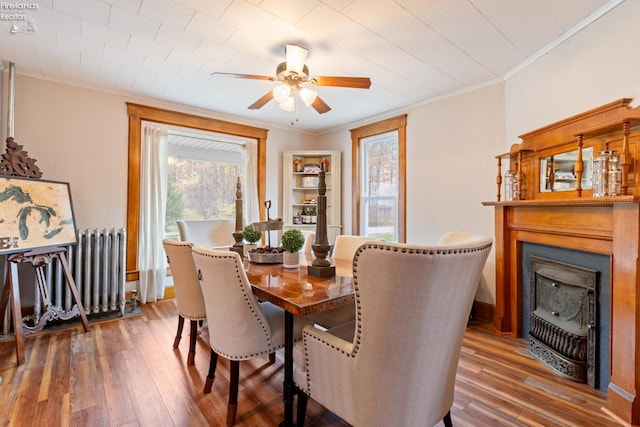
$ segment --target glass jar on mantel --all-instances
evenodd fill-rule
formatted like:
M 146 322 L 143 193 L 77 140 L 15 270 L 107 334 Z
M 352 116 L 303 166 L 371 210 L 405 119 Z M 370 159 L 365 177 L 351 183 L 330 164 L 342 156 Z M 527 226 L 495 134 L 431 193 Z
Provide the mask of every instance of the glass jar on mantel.
M 521 184 L 523 181 L 523 173 L 520 166 L 521 164 L 521 156 L 515 161 L 510 153 L 505 153 L 500 155 L 496 156 L 497 162 L 497 174 L 496 178 L 497 190 L 497 201 L 515 201 L 521 199 Z M 506 164 L 505 166 L 504 177 L 503 174 L 503 158 Z

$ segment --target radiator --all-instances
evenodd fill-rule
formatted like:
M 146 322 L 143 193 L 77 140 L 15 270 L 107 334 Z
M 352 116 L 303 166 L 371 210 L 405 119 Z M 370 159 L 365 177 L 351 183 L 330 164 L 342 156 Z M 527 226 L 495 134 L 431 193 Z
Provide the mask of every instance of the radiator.
M 78 231 L 78 244 L 67 249 L 67 261 L 86 315 L 119 311 L 123 316 L 126 303 L 125 295 L 126 251 L 126 231 L 122 229 L 88 229 Z M 66 310 L 72 309 L 74 303 L 59 261 L 55 261 L 47 266 L 45 272 L 49 295 L 52 303 Z M 37 291 L 35 295 L 34 314 L 35 320 L 39 319 L 41 308 L 40 295 Z

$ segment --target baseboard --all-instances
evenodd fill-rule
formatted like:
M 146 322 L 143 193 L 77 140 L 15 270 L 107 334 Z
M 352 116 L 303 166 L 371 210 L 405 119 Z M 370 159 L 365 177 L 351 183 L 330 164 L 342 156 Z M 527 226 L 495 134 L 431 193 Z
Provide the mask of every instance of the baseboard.
M 490 323 L 493 321 L 493 317 L 495 306 L 491 304 L 479 301 L 474 301 L 472 311 L 472 319 L 477 321 Z

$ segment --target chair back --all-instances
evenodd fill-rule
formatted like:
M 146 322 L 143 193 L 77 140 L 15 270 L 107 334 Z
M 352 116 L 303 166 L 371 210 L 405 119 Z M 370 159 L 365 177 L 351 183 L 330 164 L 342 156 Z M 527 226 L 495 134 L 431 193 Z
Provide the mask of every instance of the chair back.
M 168 238 L 163 240 L 163 246 L 168 259 L 172 277 L 174 284 L 175 297 L 178 313 L 183 317 L 190 320 L 203 320 L 207 317 L 203 298 L 195 267 L 191 253 L 193 244 L 190 242 L 183 242 L 173 239 Z
M 176 220 L 179 232 L 180 240 L 190 242 L 197 244 L 207 245 L 211 247 L 227 247 L 232 245 L 234 241 L 233 234 L 235 230 L 235 221 L 228 219 L 214 219 L 210 220 Z
M 375 241 L 377 240 L 370 237 L 364 236 L 342 235 L 335 236 L 336 237 L 331 257 L 335 259 L 349 260 L 349 261 L 353 260 L 354 255 L 357 249 L 363 244 L 369 242 Z
M 466 232 L 455 231 L 451 232 L 448 232 L 442 235 L 438 242 L 438 245 L 468 245 L 473 244 L 474 241 L 482 241 L 485 237 L 474 233 Z
M 265 349 L 270 347 L 271 331 L 268 323 L 250 286 L 239 254 L 233 251 L 225 250 L 216 250 L 197 245 L 193 248 L 192 255 L 199 278 L 206 309 L 209 328 L 209 336 L 211 348 L 221 356 L 231 360 L 244 360 L 255 357 L 265 352 Z
M 354 257 L 353 270 L 357 312 L 354 339 L 344 363 L 331 362 L 329 358 L 307 356 L 307 374 L 310 396 L 353 425 L 435 425 L 445 416 L 453 404 L 455 377 L 465 328 L 486 260 L 492 245 L 492 239 L 468 234 L 466 240 L 460 239 L 452 245 L 420 246 L 379 242 L 365 243 L 358 248 Z M 325 376 L 332 377 L 323 383 Z
M 301 232 L 305 238 L 305 242 L 303 247 L 300 251 L 301 253 L 306 254 L 311 254 L 312 252 L 312 247 L 315 236 L 315 232 L 314 231 L 302 230 Z

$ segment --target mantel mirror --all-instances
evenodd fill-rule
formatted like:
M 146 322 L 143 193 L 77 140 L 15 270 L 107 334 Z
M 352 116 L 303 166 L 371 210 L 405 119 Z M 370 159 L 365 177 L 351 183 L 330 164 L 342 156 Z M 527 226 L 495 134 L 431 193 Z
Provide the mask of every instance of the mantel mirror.
M 540 192 L 554 192 L 575 190 L 577 182 L 575 172 L 575 163 L 578 158 L 578 149 L 572 151 L 556 154 L 552 156 L 542 157 L 540 160 Z M 592 169 L 593 147 L 582 148 L 582 154 L 584 166 L 584 171 L 582 176 L 581 185 L 582 189 L 592 189 Z

